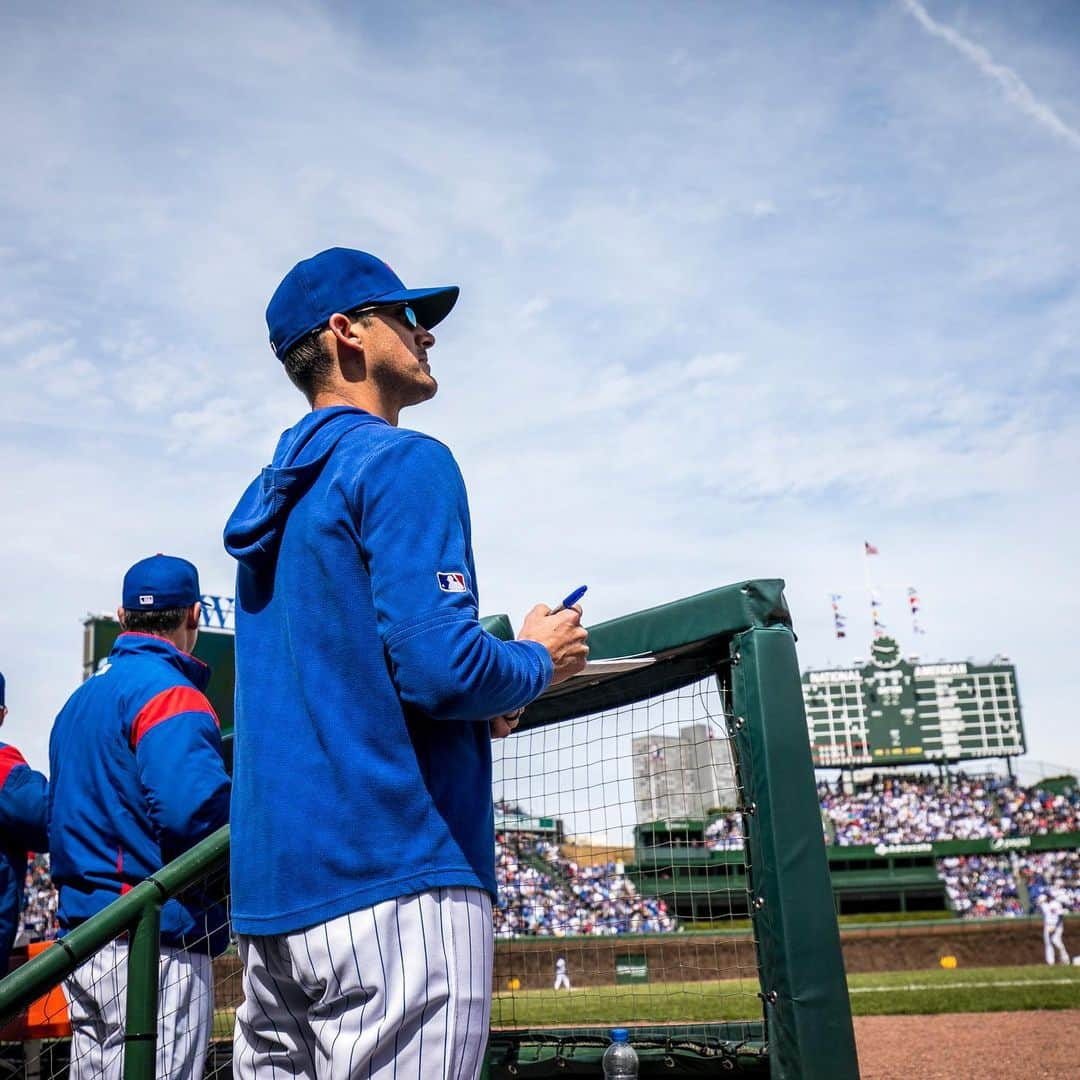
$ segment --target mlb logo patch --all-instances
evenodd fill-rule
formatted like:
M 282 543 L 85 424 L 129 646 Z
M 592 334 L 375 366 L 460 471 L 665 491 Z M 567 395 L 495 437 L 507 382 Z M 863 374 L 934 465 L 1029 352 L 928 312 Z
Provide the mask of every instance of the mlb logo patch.
M 437 579 L 440 590 L 453 593 L 462 593 L 467 591 L 466 580 L 464 574 L 457 572 L 437 572 Z
M 139 601 L 140 605 L 145 606 L 152 605 L 154 602 L 154 594 L 141 594 L 139 597 Z

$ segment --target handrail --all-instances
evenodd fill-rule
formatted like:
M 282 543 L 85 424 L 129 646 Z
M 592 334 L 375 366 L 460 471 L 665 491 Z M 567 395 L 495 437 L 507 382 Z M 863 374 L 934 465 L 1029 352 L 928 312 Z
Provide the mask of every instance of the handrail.
M 143 881 L 95 915 L 0 981 L 0 1025 L 4 1024 L 58 984 L 109 942 L 125 931 L 133 930 L 143 921 L 149 908 L 159 908 L 164 902 L 192 885 L 218 864 L 227 861 L 229 848 L 229 826 L 225 825 L 195 846 Z M 155 932 L 153 945 L 156 965 L 157 936 Z

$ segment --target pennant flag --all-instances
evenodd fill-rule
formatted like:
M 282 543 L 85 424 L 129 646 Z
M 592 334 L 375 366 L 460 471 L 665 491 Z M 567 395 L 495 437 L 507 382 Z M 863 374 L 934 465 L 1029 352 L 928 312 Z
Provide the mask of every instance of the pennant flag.
M 831 606 L 833 614 L 834 626 L 834 633 L 837 639 L 846 638 L 846 616 L 840 611 L 839 602 L 842 598 L 842 594 L 830 594 Z
M 918 622 L 918 613 L 920 609 L 920 601 L 917 588 L 910 585 L 907 589 L 907 594 L 910 612 L 912 620 L 912 628 L 914 633 L 920 635 L 925 633 Z
M 865 555 L 879 555 L 879 549 L 868 541 L 864 541 Z

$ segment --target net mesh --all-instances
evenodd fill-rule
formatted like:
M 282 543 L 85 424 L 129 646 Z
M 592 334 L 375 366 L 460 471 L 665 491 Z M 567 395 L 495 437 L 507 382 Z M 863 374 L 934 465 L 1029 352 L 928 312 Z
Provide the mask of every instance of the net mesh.
M 643 1025 L 678 1025 L 684 1037 L 707 1037 L 721 1021 L 745 1021 L 745 1030 L 729 1023 L 726 1034 L 736 1039 L 761 1031 L 755 944 L 749 921 L 749 877 L 736 808 L 742 801 L 736 770 L 726 667 L 716 675 L 631 705 L 518 733 L 494 745 L 494 786 L 497 814 L 497 873 L 500 889 L 497 909 L 492 1027 L 495 1032 Z
M 161 946 L 158 961 L 158 1031 L 155 1075 L 160 1078 L 225 1077 L 232 1076 L 230 1047 L 233 1017 L 241 996 L 239 968 L 229 938 L 227 867 L 219 865 L 179 898 L 186 906 L 206 912 L 203 931 L 192 936 L 184 949 Z M 129 936 L 123 933 L 103 947 L 69 977 L 17 1016 L 0 1034 L 0 1078 L 6 1075 L 61 1080 L 122 1079 L 128 991 Z
M 512 1057 L 519 1075 L 595 1073 L 611 1026 L 628 1026 L 644 1060 L 653 1053 L 675 1077 L 712 1063 L 751 1072 L 762 1065 L 763 1032 L 754 940 L 749 919 L 749 876 L 737 808 L 744 802 L 737 777 L 727 668 L 722 665 L 714 676 L 602 713 L 517 733 L 493 745 L 498 898 L 494 913 L 496 938 L 492 1022 L 493 1076 Z M 158 1076 L 231 1077 L 231 1032 L 242 993 L 240 963 L 228 936 L 227 869 L 222 863 L 181 897 L 185 904 L 217 913 L 185 955 L 163 948 L 159 971 Z M 102 950 L 73 977 L 17 1020 L 0 1052 L 0 1075 L 121 1077 L 129 949 L 123 936 Z M 71 1019 L 74 1039 L 59 1026 Z

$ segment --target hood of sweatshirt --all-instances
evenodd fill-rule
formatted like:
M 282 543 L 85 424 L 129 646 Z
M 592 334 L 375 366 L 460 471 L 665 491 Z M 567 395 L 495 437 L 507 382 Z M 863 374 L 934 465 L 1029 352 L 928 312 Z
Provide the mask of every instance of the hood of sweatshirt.
M 387 424 L 382 418 L 350 406 L 336 406 L 311 412 L 280 437 L 272 461 L 247 488 L 226 524 L 224 538 L 226 550 L 241 563 L 256 571 L 272 566 L 276 559 L 285 522 L 292 509 L 317 479 L 341 437 L 351 430 L 372 423 Z

